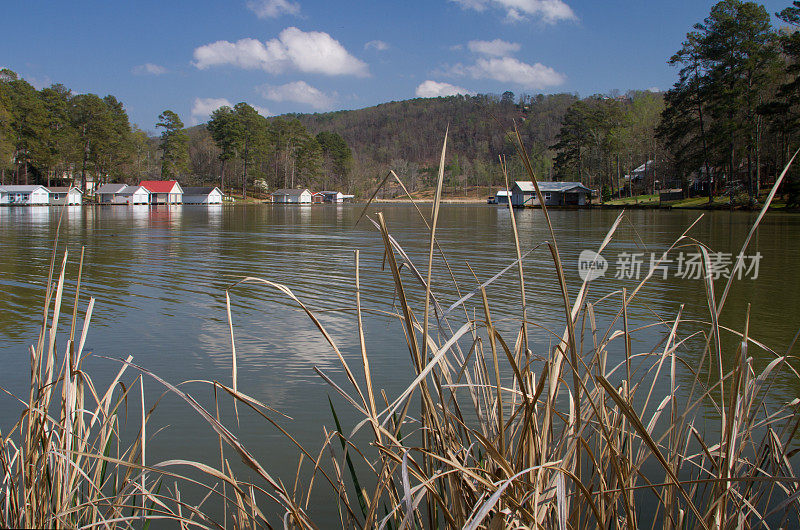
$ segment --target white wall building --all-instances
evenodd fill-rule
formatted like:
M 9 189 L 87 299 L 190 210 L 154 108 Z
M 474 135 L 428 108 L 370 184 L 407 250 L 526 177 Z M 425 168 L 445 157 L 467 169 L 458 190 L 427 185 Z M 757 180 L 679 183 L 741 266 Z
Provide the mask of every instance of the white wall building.
M 181 204 L 183 201 L 183 189 L 177 181 L 173 180 L 167 181 L 141 181 L 140 186 L 145 187 L 150 193 L 151 204 Z
M 104 184 L 98 188 L 95 194 L 100 204 L 113 204 L 125 201 L 120 201 L 119 193 L 128 187 L 124 184 L 111 183 L 113 184 Z
M 45 205 L 49 204 L 49 192 L 44 186 L 38 185 L 5 185 L 0 187 L 1 192 L 0 195 L 0 204 L 21 205 Z
M 127 186 L 117 194 L 116 201 L 117 203 L 132 204 L 150 204 L 150 192 L 145 188 L 141 186 Z
M 584 206 L 590 204 L 593 191 L 579 182 L 539 182 L 539 188 L 546 206 Z M 511 191 L 511 201 L 513 206 L 517 207 L 536 206 L 540 204 L 532 181 L 516 181 Z
M 341 203 L 354 197 L 353 195 L 347 195 L 337 191 L 323 191 L 319 193 L 321 193 L 323 197 L 324 202 Z
M 221 204 L 223 199 L 223 194 L 218 187 L 185 187 L 183 190 L 183 204 Z
M 312 201 L 312 193 L 307 189 L 279 189 L 272 193 L 273 202 L 277 203 L 310 204 Z
M 49 205 L 80 205 L 82 202 L 82 193 L 78 187 L 49 187 L 47 189 L 49 193 Z

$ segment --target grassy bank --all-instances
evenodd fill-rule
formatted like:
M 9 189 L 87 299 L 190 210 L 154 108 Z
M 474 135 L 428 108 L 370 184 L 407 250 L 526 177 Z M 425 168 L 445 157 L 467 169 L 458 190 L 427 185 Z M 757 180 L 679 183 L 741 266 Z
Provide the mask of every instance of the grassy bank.
M 730 209 L 730 197 L 726 195 L 715 196 L 710 203 L 707 196 L 686 198 L 680 200 L 661 202 L 658 195 L 639 195 L 606 201 L 600 206 L 619 208 L 635 208 L 700 209 L 714 210 L 721 209 Z M 793 211 L 787 208 L 786 201 L 782 198 L 774 197 L 770 204 L 770 210 Z M 770 192 L 766 191 L 759 196 L 757 205 L 753 210 L 759 210 L 769 196 Z M 742 206 L 735 206 L 735 209 L 742 209 Z
M 799 399 L 776 405 L 768 397 L 776 377 L 799 379 L 792 350 L 776 351 L 752 338 L 748 311 L 735 317 L 742 325 L 734 330 L 719 324 L 733 279 L 724 284 L 705 281 L 709 315 L 701 321 L 687 319 L 681 311 L 646 325 L 661 331 L 656 344 L 636 345 L 638 330 L 627 316 L 651 276 L 637 285 L 594 300 L 587 282 L 576 293 L 567 288 L 563 261 L 546 208 L 542 212 L 549 236 L 545 242 L 521 242 L 511 215 L 509 273 L 517 275 L 516 308 L 510 333 L 502 333 L 485 293 L 497 276 L 474 286 L 459 286 L 460 298 L 446 308 L 433 281 L 434 262 L 447 263 L 437 238 L 445 149 L 432 208 L 420 214 L 429 227 L 428 252 L 420 262 L 411 259 L 380 212 L 364 216 L 384 242 L 386 273 L 393 278 L 393 290 L 384 294 L 396 340 L 405 345 L 414 375 L 403 392 L 391 396 L 373 384 L 379 367 L 370 353 L 382 345 L 367 343 L 362 320 L 359 253 L 354 251 L 353 299 L 345 302 L 358 343 L 357 362 L 348 362 L 334 338 L 288 286 L 257 278 L 244 278 L 226 292 L 231 345 L 231 381 L 205 381 L 213 408 L 126 358 L 109 386 L 98 388 L 84 369 L 84 345 L 95 301 L 81 296 L 82 261 L 53 253 L 39 339 L 31 349 L 30 394 L 20 397 L 20 419 L 1 436 L 0 526 L 9 527 L 112 527 L 171 523 L 184 527 L 393 528 L 749 528 L 763 525 L 789 527 L 800 524 L 798 478 L 795 474 Z M 283 415 L 239 390 L 230 301 L 241 284 L 279 291 L 311 321 L 341 365 L 336 373 L 316 371 L 332 390 L 332 424 L 316 447 L 301 447 L 282 426 Z M 204 463 L 181 460 L 178 446 L 174 460 L 151 462 L 146 448 L 156 429 L 145 405 L 143 378 L 154 379 L 203 421 L 221 449 Z M 561 327 L 550 330 L 550 345 L 531 343 L 530 330 L 541 325 L 530 317 L 541 301 L 527 297 L 522 251 L 537 243 L 556 273 Z M 297 476 L 274 477 L 236 437 L 239 417 L 227 401 L 262 418 L 266 429 L 276 429 L 296 444 Z M 315 521 L 310 505 L 313 493 L 322 489 L 337 506 L 340 520 Z M 708 250 L 693 239 L 691 225 L 672 246 L 696 245 L 710 270 Z M 625 215 L 621 212 L 596 250 L 601 253 L 610 244 Z M 756 347 L 773 358 L 764 368 L 755 368 L 751 354 Z M 335 411 L 350 406 L 359 420 L 342 426 Z M 79 279 L 75 292 L 65 293 L 65 276 L 71 272 Z M 614 316 L 602 326 L 596 316 L 600 308 Z M 762 216 L 758 217 L 741 250 L 745 252 Z M 248 473 L 236 473 L 232 461 L 242 460 Z M 66 336 L 58 335 L 58 322 L 68 323 Z M 208 513 L 223 513 L 224 520 L 216 520 Z M 134 436 L 125 436 L 125 419 Z
M 667 208 L 717 209 L 729 207 L 730 201 L 729 196 L 720 196 L 714 197 L 713 201 L 709 203 L 708 197 L 694 197 L 673 201 L 661 202 L 658 195 L 637 195 L 639 196 L 627 197 L 603 202 L 603 206 L 616 207 L 644 207 Z
M 388 181 L 389 185 L 376 189 L 373 201 L 380 202 L 406 202 L 410 200 L 421 202 L 433 202 L 437 195 L 437 187 L 427 187 L 413 191 L 397 184 L 398 181 Z M 486 203 L 487 198 L 494 195 L 499 188 L 486 186 L 448 187 L 442 186 L 440 200 L 447 202 L 480 203 Z
M 658 195 L 637 195 L 639 196 L 625 197 L 604 202 L 602 205 L 619 207 L 626 206 L 647 205 L 654 206 L 659 204 L 659 199 Z

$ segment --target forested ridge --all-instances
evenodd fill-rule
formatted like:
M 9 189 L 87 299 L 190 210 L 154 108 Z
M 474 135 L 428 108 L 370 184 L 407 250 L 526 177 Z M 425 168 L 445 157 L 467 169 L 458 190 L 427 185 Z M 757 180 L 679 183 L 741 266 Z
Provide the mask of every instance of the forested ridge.
M 354 180 L 363 187 L 384 176 L 389 169 L 395 170 L 412 190 L 430 184 L 438 166 L 444 134 L 448 130 L 448 162 L 446 176 L 452 186 L 500 183 L 499 157 L 506 157 L 515 169 L 516 151 L 512 139 L 515 125 L 529 149 L 537 171 L 546 176 L 552 173 L 552 146 L 560 128 L 564 112 L 578 99 L 576 95 L 564 94 L 531 96 L 524 94 L 517 96 L 510 92 L 499 95 L 454 96 L 430 99 L 416 99 L 386 103 L 365 109 L 318 114 L 294 115 L 310 131 L 332 131 L 342 136 L 350 147 L 354 157 Z
M 539 179 L 579 181 L 599 191 L 602 199 L 678 187 L 688 194 L 744 196 L 752 206 L 787 162 L 800 132 L 800 1 L 795 1 L 777 14 L 777 26 L 761 3 L 725 0 L 714 5 L 705 19 L 690 26 L 683 44 L 667 62 L 674 66 L 678 80 L 667 92 L 635 91 L 578 97 L 574 94 L 531 95 L 526 93 L 478 94 L 390 102 L 359 110 L 263 117 L 247 102 L 215 110 L 206 124 L 186 128 L 177 112 L 167 109 L 158 116 L 157 133 L 149 135 L 130 123 L 123 104 L 112 95 L 75 94 L 62 84 L 38 90 L 9 70 L 0 71 L 0 183 L 79 183 L 173 178 L 187 184 L 212 184 L 243 195 L 296 186 L 339 190 L 365 197 L 392 168 L 413 191 L 433 184 L 445 130 L 449 131 L 446 184 L 451 189 L 502 184 L 501 159 L 507 165 L 510 179 L 525 178 L 513 139 L 518 131 Z M 799 186 L 793 171 L 784 190 L 792 203 L 800 202 Z

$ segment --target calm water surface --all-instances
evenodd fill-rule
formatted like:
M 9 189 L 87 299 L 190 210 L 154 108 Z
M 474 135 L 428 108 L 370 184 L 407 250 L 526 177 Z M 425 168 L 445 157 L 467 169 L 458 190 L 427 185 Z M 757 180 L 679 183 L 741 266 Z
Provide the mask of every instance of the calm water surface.
M 317 313 L 348 359 L 360 366 L 354 307 L 354 248 L 361 251 L 362 302 L 366 310 L 393 311 L 394 296 L 390 271 L 382 271 L 382 238 L 367 219 L 353 226 L 362 209 L 359 205 L 299 207 L 263 206 L 211 207 L 196 206 L 71 208 L 65 211 L 58 248 L 69 250 L 68 284 L 73 287 L 81 248 L 85 246 L 82 309 L 91 295 L 97 299 L 86 348 L 91 354 L 90 367 L 99 385 L 119 369 L 118 363 L 98 358 L 134 356 L 134 361 L 170 381 L 217 380 L 231 384 L 231 347 L 225 308 L 225 290 L 243 276 L 256 276 L 284 284 Z M 332 391 L 312 370 L 315 366 L 344 382 L 338 360 L 306 316 L 285 296 L 267 287 L 245 285 L 230 290 L 241 390 L 293 417 L 281 423 L 316 454 L 324 425 L 333 425 L 326 397 Z M 33 208 L 0 208 L 0 387 L 23 393 L 29 370 L 28 346 L 36 340 L 47 272 L 61 210 Z M 800 296 L 800 215 L 769 214 L 747 252 L 762 254 L 758 278 L 734 283 L 722 320 L 736 330 L 743 327 L 748 302 L 752 304 L 750 335 L 784 354 L 800 327 L 798 311 Z M 485 205 L 443 206 L 437 236 L 464 293 L 476 285 L 467 263 L 483 282 L 515 259 L 510 212 Z M 613 280 L 615 263 L 622 252 L 663 252 L 701 213 L 636 210 L 629 212 L 606 253 L 611 266 L 605 278 L 592 282 L 589 299 L 594 301 L 622 287 L 635 288 L 635 280 Z M 148 444 L 151 461 L 168 457 L 213 459 L 217 438 L 191 410 L 169 395 L 159 403 L 153 425 L 169 425 Z M 395 321 L 377 312 L 365 314 L 366 337 L 376 384 L 392 399 L 412 380 L 404 333 Z M 673 269 L 668 280 L 655 280 L 645 288 L 629 313 L 633 326 L 674 317 L 683 302 L 685 318 L 707 319 L 708 311 L 703 281 L 675 278 Z M 597 248 L 619 212 L 583 210 L 551 212 L 573 299 L 580 285 L 577 262 L 581 250 Z M 564 314 L 550 252 L 541 247 L 524 260 L 530 319 L 561 334 Z M 248 414 L 236 430 L 266 467 L 292 481 L 297 460 L 296 451 L 267 423 Z M 747 213 L 707 212 L 690 234 L 719 252 L 737 253 L 755 216 Z M 414 207 L 397 205 L 381 207 L 391 232 L 422 271 L 427 267 L 427 232 Z M 516 268 L 493 283 L 488 291 L 494 318 L 507 318 L 506 330 L 520 314 Z M 524 251 L 550 238 L 540 211 L 514 212 Z M 441 305 L 447 307 L 459 297 L 439 259 L 434 282 Z M 633 343 L 639 351 L 650 351 L 667 331 L 662 327 L 638 332 Z M 0 426 L 7 428 L 20 414 L 11 398 L 0 398 Z M 533 352 L 545 356 L 553 340 L 545 330 L 531 329 Z M 776 402 L 800 395 L 800 389 L 783 379 L 776 384 L 772 397 Z M 619 305 L 620 294 L 598 306 L 598 320 L 607 326 Z M 190 382 L 183 386 L 209 404 L 208 387 Z M 149 381 L 147 402 L 153 404 L 164 389 Z M 750 350 L 760 367 L 773 359 L 766 352 Z M 406 275 L 414 303 L 421 307 L 418 286 Z M 339 414 L 352 422 L 346 403 L 335 399 Z M 464 312 L 452 314 L 454 329 L 463 324 Z M 467 302 L 468 311 L 480 310 L 478 298 Z M 699 353 L 683 352 L 690 361 Z

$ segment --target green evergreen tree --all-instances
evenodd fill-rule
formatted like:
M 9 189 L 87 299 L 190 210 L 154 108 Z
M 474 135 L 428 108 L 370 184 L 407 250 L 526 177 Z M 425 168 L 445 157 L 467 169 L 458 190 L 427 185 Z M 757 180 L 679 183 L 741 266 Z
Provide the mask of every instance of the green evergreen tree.
M 106 149 L 106 142 L 113 136 L 112 119 L 108 107 L 104 101 L 95 94 L 81 94 L 73 97 L 70 101 L 70 121 L 76 132 L 77 144 L 76 149 L 81 170 L 81 188 L 86 193 L 88 173 L 92 173 L 98 178 L 102 177 L 101 170 L 102 165 L 100 161 L 102 154 Z
M 340 186 L 347 184 L 349 175 L 352 168 L 353 160 L 352 152 L 342 136 L 334 132 L 322 131 L 316 135 L 316 140 L 320 147 L 322 152 L 323 161 L 321 170 L 326 176 L 328 187 L 332 184 Z
M 178 180 L 183 178 L 188 171 L 188 137 L 185 132 L 183 123 L 177 114 L 170 110 L 166 110 L 159 115 L 159 120 L 155 127 L 164 129 L 161 136 L 160 148 L 162 153 L 161 180 Z
M 220 188 L 224 193 L 225 187 L 225 173 L 227 162 L 236 158 L 240 141 L 240 132 L 236 115 L 231 107 L 227 106 L 223 106 L 215 110 L 206 126 L 212 138 L 217 146 L 220 150 L 219 158 L 221 162 L 220 181 Z
M 120 176 L 131 178 L 140 176 L 133 174 L 127 174 L 133 154 L 134 148 L 131 125 L 123 104 L 112 95 L 108 95 L 103 99 L 108 109 L 110 124 L 110 135 L 104 145 L 101 160 L 102 172 L 107 175 Z
M 70 126 L 69 101 L 72 96 L 70 91 L 62 85 L 52 85 L 54 86 L 40 90 L 40 96 L 46 108 L 48 119 L 48 134 L 46 144 L 46 148 L 40 157 L 38 163 L 46 174 L 46 182 L 50 185 L 51 175 L 55 176 L 64 173 L 68 167 L 74 153 L 74 148 L 76 141 L 74 128 Z
M 5 184 L 7 174 L 13 167 L 14 144 L 13 117 L 9 109 L 9 102 L 2 91 L 0 91 L 0 185 Z
M 247 188 L 253 178 L 253 170 L 257 157 L 267 148 L 266 141 L 266 127 L 263 119 L 253 107 L 246 103 L 242 102 L 235 105 L 233 109 L 238 137 L 238 153 L 243 162 L 242 183 L 242 192 L 243 198 L 247 198 Z
M 36 89 L 23 79 L 19 79 L 15 73 L 6 69 L 0 72 L 0 88 L 8 102 L 11 115 L 12 142 L 14 147 L 13 158 L 16 170 L 16 181 L 28 184 L 32 167 L 37 157 L 46 155 L 49 132 L 47 110 Z

